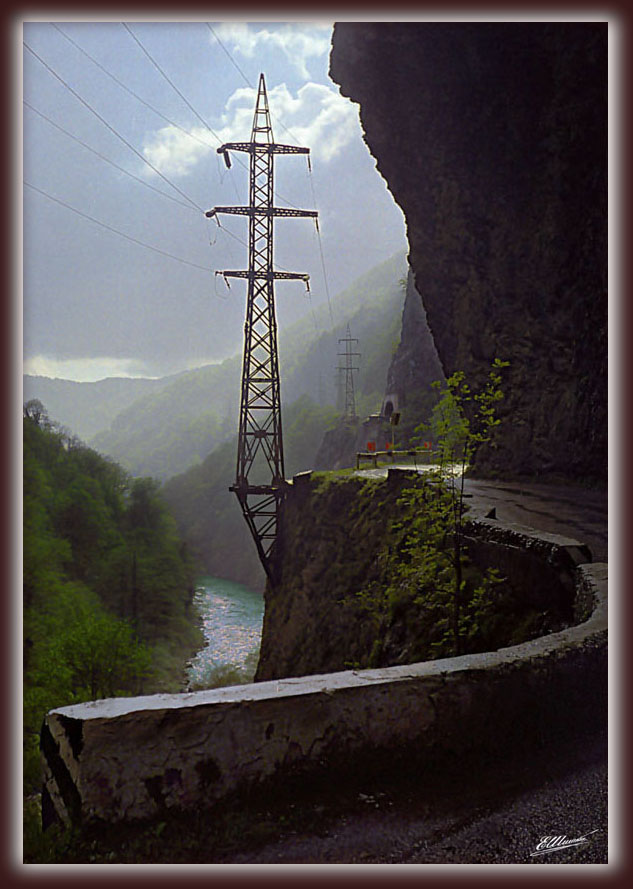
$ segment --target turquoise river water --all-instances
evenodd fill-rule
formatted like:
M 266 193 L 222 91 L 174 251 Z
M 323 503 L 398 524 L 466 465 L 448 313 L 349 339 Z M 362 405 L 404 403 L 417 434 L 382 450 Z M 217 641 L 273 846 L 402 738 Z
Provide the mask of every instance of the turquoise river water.
M 204 688 L 251 680 L 255 668 L 260 643 L 264 608 L 263 596 L 238 583 L 221 578 L 207 576 L 198 579 L 194 602 L 200 616 L 206 644 L 191 661 L 187 671 L 190 688 Z

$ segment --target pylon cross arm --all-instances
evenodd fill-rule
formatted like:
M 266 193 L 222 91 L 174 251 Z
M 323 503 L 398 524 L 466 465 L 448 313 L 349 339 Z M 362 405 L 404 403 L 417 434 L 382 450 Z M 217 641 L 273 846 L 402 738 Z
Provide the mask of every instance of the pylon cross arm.
M 225 277 L 234 277 L 244 279 L 287 280 L 296 280 L 309 281 L 310 276 L 304 273 L 284 272 L 276 271 L 270 272 L 265 269 L 255 271 L 239 270 L 231 270 L 219 271 L 215 274 L 220 274 Z
M 240 215 L 272 217 L 310 217 L 314 218 L 318 217 L 318 211 L 262 206 L 217 206 L 205 213 L 206 218 L 211 218 L 219 213 L 223 213 L 233 215 Z
M 229 150 L 240 151 L 257 154 L 261 153 L 282 154 L 310 154 L 310 149 L 306 147 L 300 147 L 271 142 L 233 142 L 224 144 L 217 149 L 217 153 L 224 154 Z

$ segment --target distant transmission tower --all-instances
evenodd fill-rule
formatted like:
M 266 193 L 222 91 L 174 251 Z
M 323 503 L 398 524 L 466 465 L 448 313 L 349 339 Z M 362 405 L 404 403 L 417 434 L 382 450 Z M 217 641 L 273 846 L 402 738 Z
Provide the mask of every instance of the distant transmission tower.
M 335 404 L 337 411 L 344 412 L 344 391 L 342 372 L 337 366 L 335 376 L 335 381 L 336 399 Z
M 283 498 L 285 485 L 279 371 L 274 294 L 274 280 L 310 280 L 307 274 L 273 271 L 273 217 L 317 217 L 317 211 L 273 207 L 274 183 L 273 159 L 275 154 L 309 154 L 309 149 L 274 143 L 264 77 L 261 73 L 250 142 L 226 143 L 217 149 L 230 168 L 229 150 L 246 152 L 250 155 L 249 206 L 216 207 L 206 213 L 207 218 L 219 213 L 246 215 L 249 219 L 249 271 L 224 271 L 219 273 L 226 277 L 245 278 L 248 282 L 236 475 L 235 483 L 230 488 L 237 496 L 245 518 L 255 541 L 260 559 L 271 583 L 275 583 L 273 550 L 277 534 L 280 504 Z M 263 479 L 255 478 L 263 473 Z
M 358 339 L 352 338 L 348 322 L 346 331 L 347 337 L 338 339 L 338 344 L 345 343 L 345 351 L 338 353 L 339 357 L 345 357 L 345 365 L 337 367 L 339 372 L 345 372 L 345 402 L 344 415 L 346 419 L 356 420 L 356 414 L 353 373 L 360 369 L 352 365 L 352 359 L 355 357 L 360 357 L 360 353 L 352 351 L 352 343 L 358 343 Z

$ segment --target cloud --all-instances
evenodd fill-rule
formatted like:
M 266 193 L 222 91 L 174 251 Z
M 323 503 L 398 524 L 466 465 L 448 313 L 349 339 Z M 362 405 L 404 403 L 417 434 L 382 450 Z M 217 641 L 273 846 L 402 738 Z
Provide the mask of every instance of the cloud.
M 361 136 L 357 107 L 327 85 L 310 82 L 301 86 L 294 96 L 284 83 L 267 90 L 275 141 L 310 147 L 313 158 L 326 163 L 338 156 L 345 147 Z M 218 143 L 212 134 L 201 127 L 193 127 L 188 134 L 173 126 L 166 126 L 150 135 L 143 149 L 144 155 L 157 170 L 169 177 L 182 177 L 190 173 L 209 152 L 209 147 L 216 150 Z M 236 90 L 229 98 L 219 126 L 214 129 L 221 142 L 249 141 L 257 92 L 247 86 Z
M 83 382 L 92 382 L 111 377 L 148 377 L 147 368 L 142 360 L 110 357 L 94 358 L 59 359 L 42 355 L 37 355 L 24 361 L 23 372 L 27 374 Z
M 310 148 L 314 158 L 326 162 L 332 160 L 350 143 L 361 136 L 357 107 L 333 89 L 324 84 L 310 82 L 305 84 L 293 95 L 284 83 L 267 90 L 275 141 L 302 145 Z M 256 92 L 249 88 L 239 88 L 228 100 L 222 126 L 218 132 L 223 141 L 241 141 L 250 138 Z
M 174 126 L 169 125 L 153 133 L 143 147 L 143 153 L 146 159 L 158 170 L 166 176 L 180 177 L 186 175 L 201 159 L 209 154 L 209 148 L 217 147 L 217 142 L 211 133 L 202 127 L 193 127 L 187 132 Z
M 285 23 L 284 25 L 259 28 L 249 23 L 222 23 L 214 27 L 216 34 L 230 52 L 239 53 L 249 59 L 254 57 L 256 53 L 280 51 L 284 54 L 290 64 L 294 66 L 302 77 L 308 80 L 310 76 L 306 63 L 311 59 L 320 57 L 329 52 L 332 27 L 330 24 L 299 24 Z

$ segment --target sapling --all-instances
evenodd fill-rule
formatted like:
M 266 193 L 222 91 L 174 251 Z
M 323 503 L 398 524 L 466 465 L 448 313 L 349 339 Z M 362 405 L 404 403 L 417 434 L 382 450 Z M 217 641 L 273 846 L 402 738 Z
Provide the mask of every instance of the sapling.
M 491 440 L 493 429 L 501 423 L 496 410 L 504 396 L 501 386 L 501 372 L 510 362 L 495 358 L 484 385 L 477 393 L 472 390 L 463 371 L 457 371 L 448 378 L 445 385 L 438 381 L 432 384 L 439 393 L 439 399 L 432 413 L 430 424 L 421 424 L 415 431 L 433 437 L 439 466 L 435 482 L 446 485 L 445 478 L 449 476 L 448 490 L 449 498 L 448 520 L 451 528 L 452 536 L 453 599 L 451 613 L 451 628 L 456 654 L 461 653 L 460 615 L 465 584 L 463 573 L 464 564 L 463 545 L 464 484 L 466 470 L 480 445 Z

